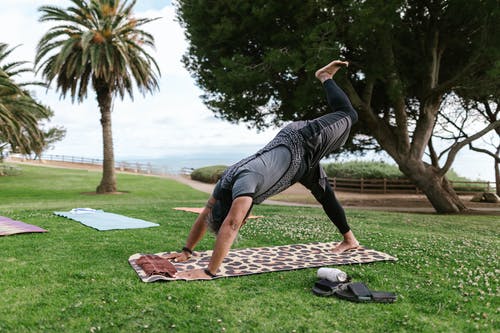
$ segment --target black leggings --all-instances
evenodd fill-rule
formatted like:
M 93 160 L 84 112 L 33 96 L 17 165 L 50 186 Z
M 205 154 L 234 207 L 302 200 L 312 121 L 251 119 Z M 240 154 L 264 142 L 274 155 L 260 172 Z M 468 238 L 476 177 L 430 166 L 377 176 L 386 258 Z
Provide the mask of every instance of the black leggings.
M 323 86 L 325 90 L 327 101 L 329 105 L 333 112 L 342 112 L 349 115 L 351 118 L 353 123 L 357 122 L 358 118 L 357 113 L 353 107 L 348 97 L 341 88 L 337 85 L 333 79 L 329 79 L 323 82 Z
M 351 230 L 347 222 L 345 212 L 339 201 L 337 199 L 333 190 L 327 181 L 325 191 L 322 197 L 318 202 L 320 202 L 325 212 L 329 218 L 334 224 L 342 234 L 344 234 Z
M 321 134 L 324 130 L 343 118 L 350 116 L 353 125 L 358 119 L 357 113 L 351 104 L 347 96 L 337 84 L 331 79 L 324 81 L 323 86 L 325 90 L 327 102 L 333 112 L 326 114 L 311 121 L 305 126 L 301 130 L 305 138 L 310 138 Z M 324 134 L 328 135 L 328 131 Z
M 342 234 L 344 234 L 351 230 L 348 224 L 344 209 L 340 203 L 337 199 L 333 190 L 327 179 L 322 179 L 325 181 L 322 187 L 319 182 L 309 183 L 303 183 L 311 192 L 317 201 L 322 205 L 323 209 L 329 218 Z M 319 171 L 319 167 L 316 169 L 315 176 L 311 175 L 317 179 Z
M 316 198 L 321 204 L 325 212 L 342 234 L 347 233 L 350 229 L 346 217 L 345 212 L 339 201 L 338 201 L 332 188 L 328 182 L 326 182 L 324 193 L 320 198 Z M 328 79 L 323 84 L 326 94 L 327 102 L 334 113 L 340 111 L 348 114 L 351 118 L 353 123 L 357 122 L 358 117 L 357 113 L 352 106 L 347 96 L 337 85 L 332 79 Z
M 323 83 L 328 103 L 333 112 L 329 113 L 310 122 L 301 130 L 306 138 L 322 137 L 337 147 L 336 141 L 339 139 L 335 132 L 335 128 L 330 126 L 339 120 L 346 117 L 346 115 L 350 117 L 353 123 L 357 122 L 358 117 L 347 96 L 333 80 L 329 79 Z M 315 198 L 322 206 L 325 212 L 341 233 L 344 234 L 350 230 L 343 208 L 337 199 L 332 188 L 326 179 L 320 181 L 323 185 L 318 184 L 318 180 L 324 177 L 320 171 L 319 159 L 324 156 L 317 157 L 318 163 L 317 167 L 313 167 L 311 171 L 302 177 L 301 183 L 310 189 Z

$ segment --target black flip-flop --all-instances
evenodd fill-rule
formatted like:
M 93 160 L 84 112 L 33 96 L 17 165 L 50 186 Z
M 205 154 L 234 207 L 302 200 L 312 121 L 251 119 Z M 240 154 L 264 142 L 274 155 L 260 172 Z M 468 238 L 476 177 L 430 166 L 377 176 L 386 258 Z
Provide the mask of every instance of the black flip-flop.
M 332 296 L 337 288 L 344 282 L 333 282 L 329 280 L 325 279 L 320 279 L 322 280 L 317 281 L 313 287 L 312 290 L 313 293 L 319 296 Z
M 345 283 L 340 285 L 333 291 L 333 295 L 339 298 L 355 302 L 367 302 L 390 303 L 395 302 L 397 298 L 396 294 L 391 292 L 371 291 L 364 283 L 360 282 L 356 282 L 352 283 Z

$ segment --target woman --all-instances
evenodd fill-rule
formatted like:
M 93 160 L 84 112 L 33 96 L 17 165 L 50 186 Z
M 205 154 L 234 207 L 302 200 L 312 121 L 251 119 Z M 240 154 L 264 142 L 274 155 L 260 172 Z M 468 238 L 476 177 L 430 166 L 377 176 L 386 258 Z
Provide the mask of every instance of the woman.
M 240 161 L 227 169 L 218 182 L 206 206 L 198 217 L 191 229 L 185 245 L 180 253 L 171 254 L 168 258 L 178 262 L 188 260 L 195 246 L 201 239 L 209 227 L 217 236 L 215 246 L 209 265 L 206 269 L 192 270 L 178 273 L 176 277 L 183 279 L 209 279 L 215 276 L 236 237 L 240 227 L 244 224 L 253 204 L 258 204 L 269 197 L 279 193 L 298 181 L 309 189 L 317 200 L 321 203 L 327 215 L 343 236 L 343 241 L 332 249 L 332 253 L 341 253 L 350 249 L 358 248 L 359 244 L 347 223 L 345 213 L 328 182 L 327 177 L 320 164 L 320 160 L 342 146 L 348 138 L 351 126 L 357 121 L 358 117 L 348 98 L 332 79 L 335 74 L 341 67 L 348 66 L 348 62 L 336 60 L 315 72 L 316 77 L 324 86 L 328 103 L 333 112 L 310 121 L 299 121 L 289 124 L 278 133 L 275 138 L 257 153 Z

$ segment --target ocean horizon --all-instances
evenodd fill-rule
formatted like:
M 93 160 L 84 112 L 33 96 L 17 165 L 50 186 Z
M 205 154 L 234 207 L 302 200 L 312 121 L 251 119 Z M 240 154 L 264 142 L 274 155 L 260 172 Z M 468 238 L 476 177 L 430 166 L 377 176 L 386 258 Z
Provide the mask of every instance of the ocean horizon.
M 125 156 L 114 158 L 118 162 L 149 164 L 155 167 L 165 170 L 165 173 L 177 174 L 187 169 L 193 169 L 215 165 L 224 165 L 229 166 L 250 155 L 256 152 L 258 148 L 254 150 L 247 149 L 240 151 L 215 151 L 191 152 L 172 154 L 156 157 L 151 157 Z M 465 177 L 473 181 L 484 181 L 495 182 L 493 159 L 483 154 L 485 156 L 471 152 L 466 152 L 457 158 L 453 164 L 452 169 L 460 176 Z M 337 159 L 333 158 L 323 159 L 321 163 L 327 163 L 351 161 L 359 160 L 366 161 L 381 161 L 390 164 L 397 165 L 394 161 L 385 154 L 373 154 L 362 157 L 352 156 L 342 157 Z
M 224 147 L 209 147 L 203 150 L 194 150 L 188 149 L 184 152 L 175 151 L 175 153 L 165 154 L 159 156 L 115 154 L 115 161 L 118 163 L 126 163 L 132 165 L 137 163 L 144 164 L 150 164 L 154 169 L 158 170 L 162 173 L 178 174 L 188 169 L 194 169 L 202 167 L 217 165 L 224 165 L 229 166 L 248 156 L 258 151 L 263 146 L 253 145 L 242 145 L 230 148 Z M 495 182 L 494 165 L 493 158 L 486 155 L 467 150 L 462 150 L 457 156 L 452 166 L 452 170 L 456 172 L 459 176 L 465 177 L 472 181 L 484 181 Z M 343 156 L 335 158 L 322 159 L 322 163 L 326 163 L 352 161 L 372 161 L 383 162 L 394 165 L 397 165 L 385 152 L 378 153 L 369 153 L 364 156 Z M 80 158 L 101 160 L 102 156 L 77 156 L 63 152 L 53 151 L 44 155 L 43 158 L 50 159 L 58 156 L 68 158 L 74 157 L 77 162 Z
M 183 154 L 167 155 L 160 157 L 146 158 L 148 157 L 132 157 L 116 158 L 116 162 L 139 163 L 148 163 L 156 167 L 165 169 L 167 173 L 177 174 L 186 169 L 195 169 L 208 166 L 219 165 L 224 165 L 228 166 L 233 164 L 250 154 L 233 153 L 219 154 L 196 153 L 198 154 Z

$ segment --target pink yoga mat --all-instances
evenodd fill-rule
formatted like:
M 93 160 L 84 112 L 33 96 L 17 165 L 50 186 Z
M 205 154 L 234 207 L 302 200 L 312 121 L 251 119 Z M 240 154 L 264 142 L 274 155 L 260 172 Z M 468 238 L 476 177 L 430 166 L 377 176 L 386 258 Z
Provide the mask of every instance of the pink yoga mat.
M 37 226 L 31 225 L 20 221 L 16 221 L 6 217 L 0 215 L 0 236 L 4 236 L 9 235 L 23 233 L 44 232 L 48 231 Z

